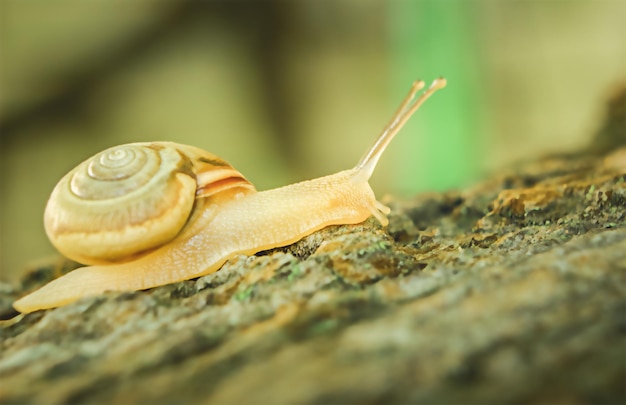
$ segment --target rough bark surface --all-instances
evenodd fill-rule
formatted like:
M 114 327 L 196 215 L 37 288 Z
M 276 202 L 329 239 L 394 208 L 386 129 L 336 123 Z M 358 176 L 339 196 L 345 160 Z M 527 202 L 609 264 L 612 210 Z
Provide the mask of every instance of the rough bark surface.
M 626 98 L 623 94 L 612 101 L 609 118 L 592 145 L 581 154 L 543 158 L 498 175 L 470 189 L 388 202 L 393 210 L 386 230 L 372 220 L 357 226 L 330 227 L 288 247 L 230 261 L 216 274 L 146 291 L 103 295 L 60 308 L 16 317 L 10 306 L 12 300 L 72 267 L 66 262 L 33 271 L 18 287 L 0 283 L 0 359 L 0 403 L 14 403 L 213 403 L 217 404 L 278 403 L 623 403 L 626 398 L 626 303 Z

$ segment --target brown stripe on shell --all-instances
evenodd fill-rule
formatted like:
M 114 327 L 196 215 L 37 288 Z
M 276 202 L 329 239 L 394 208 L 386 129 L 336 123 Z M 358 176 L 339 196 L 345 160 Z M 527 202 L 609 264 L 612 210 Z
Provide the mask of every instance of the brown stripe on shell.
M 210 197 L 228 190 L 247 193 L 256 191 L 253 185 L 241 175 L 242 174 L 230 166 L 225 168 L 208 167 L 203 171 L 196 174 L 198 185 L 196 196 L 203 198 Z
M 216 195 L 223 192 L 228 191 L 247 193 L 256 191 L 253 185 L 243 178 L 230 177 L 217 181 L 213 182 L 205 187 L 197 189 L 196 196 L 204 198 Z
M 179 149 L 175 149 L 181 159 L 177 166 L 176 171 L 173 171 L 171 175 L 174 177 L 178 173 L 182 173 L 191 177 L 195 179 L 196 178 L 196 174 L 194 170 L 194 165 L 191 159 L 183 152 L 182 153 Z M 156 147 L 162 147 L 161 145 L 153 145 Z
M 223 167 L 229 166 L 231 165 L 227 162 L 223 160 L 216 158 L 211 159 L 204 157 L 200 157 L 199 156 L 198 161 L 202 163 L 212 165 L 212 166 Z
M 152 149 L 156 151 L 159 151 L 165 148 L 165 146 L 159 143 L 148 143 L 150 144 L 145 144 L 144 143 L 145 147 Z

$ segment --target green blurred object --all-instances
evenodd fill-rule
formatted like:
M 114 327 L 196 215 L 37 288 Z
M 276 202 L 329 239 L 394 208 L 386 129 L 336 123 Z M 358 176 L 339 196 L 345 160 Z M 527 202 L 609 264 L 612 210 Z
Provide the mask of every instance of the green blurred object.
M 407 124 L 398 143 L 402 145 L 399 149 L 397 162 L 394 172 L 408 174 L 394 179 L 393 187 L 408 195 L 425 190 L 443 190 L 462 186 L 477 178 L 481 161 L 487 154 L 482 143 L 485 138 L 483 112 L 484 104 L 479 87 L 484 81 L 481 76 L 479 42 L 474 12 L 476 8 L 466 3 L 455 3 L 431 1 L 395 1 L 390 4 L 390 26 L 392 70 L 393 76 L 391 86 L 394 90 L 393 100 L 400 99 L 412 80 L 423 79 L 428 83 L 436 77 L 443 76 L 448 80 L 448 86 L 425 104 L 415 118 Z

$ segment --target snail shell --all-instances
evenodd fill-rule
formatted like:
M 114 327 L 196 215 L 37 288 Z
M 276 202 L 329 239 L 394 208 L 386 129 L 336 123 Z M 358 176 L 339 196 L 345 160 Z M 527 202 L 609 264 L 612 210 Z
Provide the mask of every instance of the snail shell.
M 64 255 L 76 261 L 87 264 L 105 264 L 132 260 L 172 240 L 185 227 L 192 212 L 197 198 L 205 198 L 215 200 L 255 192 L 254 186 L 229 164 L 215 155 L 191 146 L 167 142 L 123 144 L 103 151 L 83 162 L 60 180 L 49 198 L 44 215 L 45 230 L 52 244 Z

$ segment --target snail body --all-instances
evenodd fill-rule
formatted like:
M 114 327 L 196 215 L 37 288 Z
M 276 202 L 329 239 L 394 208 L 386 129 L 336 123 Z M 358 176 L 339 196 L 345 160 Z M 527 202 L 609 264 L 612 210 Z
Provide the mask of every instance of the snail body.
M 239 254 L 253 254 L 260 251 L 291 244 L 316 231 L 330 225 L 361 223 L 373 215 L 385 226 L 390 209 L 377 202 L 368 181 L 383 151 L 405 122 L 434 91 L 445 86 L 445 79 L 438 79 L 411 105 L 416 94 L 424 85 L 422 81 L 415 82 L 397 113 L 378 139 L 354 168 L 326 176 L 258 193 L 244 177 L 222 160 L 197 148 L 168 142 L 129 144 L 119 148 L 143 148 L 158 154 L 170 171 L 162 175 L 160 184 L 140 172 L 138 182 L 153 186 L 157 191 L 156 196 L 144 203 L 134 182 L 119 174 L 102 174 L 104 185 L 121 179 L 129 182 L 116 191 L 108 191 L 96 186 L 95 197 L 82 195 L 77 189 L 85 174 L 93 175 L 96 171 L 87 160 L 61 180 L 53 192 L 47 206 L 44 223 L 49 237 L 60 252 L 80 262 L 95 265 L 74 270 L 14 302 L 14 308 L 23 313 L 65 305 L 83 297 L 98 295 L 106 291 L 136 291 L 190 279 L 215 272 L 228 260 Z M 99 207 L 112 198 L 120 201 L 109 209 L 100 207 L 100 214 L 91 206 L 83 208 L 78 200 L 85 199 Z M 95 157 L 101 160 L 114 156 L 112 166 L 127 158 L 112 148 Z M 73 211 L 86 211 L 87 220 L 80 220 L 76 226 L 71 221 Z M 118 208 L 122 202 L 130 203 L 131 209 Z M 156 203 L 162 203 L 158 209 L 145 208 Z M 58 197 L 69 191 L 70 197 Z M 129 222 L 129 227 L 120 217 Z

